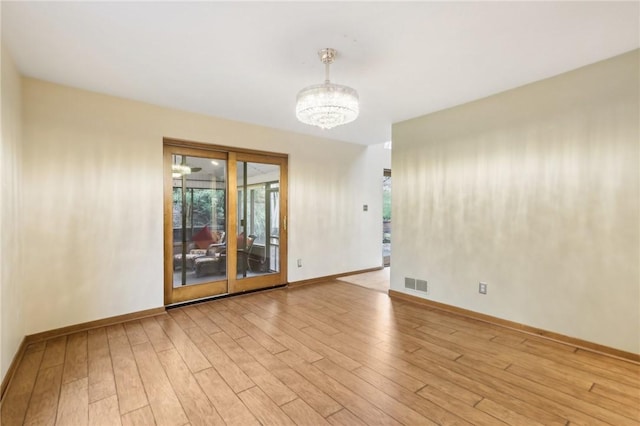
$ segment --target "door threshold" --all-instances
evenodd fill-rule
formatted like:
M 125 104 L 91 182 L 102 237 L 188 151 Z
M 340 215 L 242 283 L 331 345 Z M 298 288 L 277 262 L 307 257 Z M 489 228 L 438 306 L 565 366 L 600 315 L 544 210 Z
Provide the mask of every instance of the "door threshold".
M 287 286 L 286 282 L 285 284 L 279 284 L 274 286 L 250 290 L 240 292 L 236 293 L 227 293 L 195 299 L 187 301 L 173 303 L 171 304 L 165 305 L 165 309 L 169 310 L 172 309 L 206 302 L 211 301 L 254 293 L 283 288 Z

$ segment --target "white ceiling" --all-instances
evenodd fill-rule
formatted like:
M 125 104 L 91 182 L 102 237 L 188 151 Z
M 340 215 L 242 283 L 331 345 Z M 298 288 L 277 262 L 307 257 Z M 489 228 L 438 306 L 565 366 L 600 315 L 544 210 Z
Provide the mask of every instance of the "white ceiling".
M 169 107 L 361 144 L 380 144 L 391 139 L 391 124 L 486 96 L 583 66 L 640 47 L 640 2 L 183 2 L 2 2 L 2 39 L 24 75 L 67 85 Z M 324 69 L 315 52 L 323 47 L 337 48 L 339 57 L 331 69 L 332 82 L 355 87 L 361 96 L 361 113 L 357 122 L 325 131 L 304 125 L 296 121 L 294 110 L 296 94 L 302 87 L 323 82 Z

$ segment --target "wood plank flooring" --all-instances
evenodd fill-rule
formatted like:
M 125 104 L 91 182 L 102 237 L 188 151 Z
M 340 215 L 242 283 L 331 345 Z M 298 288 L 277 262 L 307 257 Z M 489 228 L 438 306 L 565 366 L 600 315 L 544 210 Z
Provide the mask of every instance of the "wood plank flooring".
M 36 343 L 28 347 L 2 403 L 1 425 L 283 425 L 420 425 L 443 424 L 476 425 L 570 425 L 640 425 L 640 365 L 591 352 L 448 313 L 389 299 L 386 294 L 340 281 L 240 296 L 171 310 L 165 315 L 104 327 Z

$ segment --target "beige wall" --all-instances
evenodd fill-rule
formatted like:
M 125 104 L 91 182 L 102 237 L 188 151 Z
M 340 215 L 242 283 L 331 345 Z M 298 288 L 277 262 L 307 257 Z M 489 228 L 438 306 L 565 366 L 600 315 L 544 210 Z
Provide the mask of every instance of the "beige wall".
M 440 302 L 640 354 L 639 197 L 639 55 L 636 51 L 468 104 L 396 124 L 393 128 L 393 251 L 392 288 Z M 426 296 L 404 289 L 404 277 L 427 279 L 430 291 Z M 488 282 L 488 295 L 478 295 L 478 281 Z
M 1 52 L 1 115 L 0 170 L 0 319 L 0 381 L 4 377 L 25 333 L 25 318 L 23 314 L 23 296 L 20 284 L 21 274 L 19 230 L 21 226 L 21 203 L 19 190 L 21 174 L 21 81 L 15 65 L 8 51 L 2 45 Z
M 162 138 L 167 137 L 289 154 L 289 282 L 381 266 L 381 200 L 380 179 L 384 160 L 380 150 L 168 109 L 65 87 L 32 79 L 24 79 L 24 171 L 25 223 L 23 236 L 27 266 L 24 277 L 26 330 L 28 334 L 163 305 L 162 184 Z M 369 212 L 362 212 L 362 204 L 370 204 Z M 297 268 L 297 258 L 303 259 L 303 268 Z

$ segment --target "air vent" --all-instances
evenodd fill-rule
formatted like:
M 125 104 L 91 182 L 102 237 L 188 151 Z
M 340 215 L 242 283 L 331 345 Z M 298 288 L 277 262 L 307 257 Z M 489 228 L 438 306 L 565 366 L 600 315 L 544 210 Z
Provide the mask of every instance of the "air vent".
M 416 282 L 416 290 L 421 291 L 426 293 L 428 288 L 428 284 L 426 280 L 419 280 L 419 278 Z
M 416 280 L 413 278 L 411 278 L 405 277 L 405 288 L 412 289 L 416 290 Z

